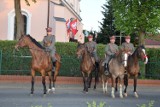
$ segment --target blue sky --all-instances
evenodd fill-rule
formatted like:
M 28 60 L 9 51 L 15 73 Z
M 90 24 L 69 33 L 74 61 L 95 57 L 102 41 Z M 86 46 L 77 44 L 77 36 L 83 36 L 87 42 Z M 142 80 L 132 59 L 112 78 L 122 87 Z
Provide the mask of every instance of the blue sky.
M 97 22 L 99 21 L 102 22 L 103 15 L 102 15 L 101 11 L 103 10 L 101 6 L 106 3 L 106 0 L 81 0 L 80 5 L 81 12 L 80 15 L 82 19 L 82 23 L 84 24 L 83 28 L 90 31 L 92 29 L 98 31 L 99 31 L 99 27 L 97 27 L 101 25 Z

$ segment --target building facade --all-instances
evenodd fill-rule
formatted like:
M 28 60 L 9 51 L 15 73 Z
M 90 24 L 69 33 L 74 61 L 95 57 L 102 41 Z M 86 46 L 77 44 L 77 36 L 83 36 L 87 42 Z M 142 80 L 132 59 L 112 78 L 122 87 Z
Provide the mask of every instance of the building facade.
M 26 34 L 30 34 L 33 37 L 38 41 L 42 41 L 43 37 L 46 35 L 46 31 L 45 29 L 47 26 L 52 27 L 53 31 L 51 32 L 55 35 L 57 43 L 58 42 L 68 42 L 69 40 L 69 38 L 67 34 L 66 21 L 71 18 L 73 18 L 77 19 L 77 29 L 78 31 L 74 38 L 78 39 L 80 35 L 82 37 L 81 41 L 84 42 L 84 36 L 82 32 L 83 28 L 83 24 L 81 23 L 80 10 L 80 0 L 37 0 L 37 2 L 35 3 L 31 1 L 33 0 L 28 0 L 30 4 L 30 6 L 27 6 L 25 0 L 21 0 L 21 8 L 24 19 L 25 25 L 25 32 Z M 0 5 L 0 22 L 1 20 L 0 29 L 0 40 L 14 40 L 15 32 L 15 15 L 14 4 L 14 0 L 1 0 Z

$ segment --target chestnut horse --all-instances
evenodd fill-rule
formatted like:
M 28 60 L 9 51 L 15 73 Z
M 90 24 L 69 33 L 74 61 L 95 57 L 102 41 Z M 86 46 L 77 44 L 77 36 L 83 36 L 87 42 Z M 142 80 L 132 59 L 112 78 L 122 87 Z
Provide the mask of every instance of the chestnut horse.
M 56 71 L 52 72 L 52 65 L 53 67 L 52 63 L 51 58 L 48 52 L 45 52 L 43 47 L 34 39 L 29 35 L 23 35 L 19 40 L 17 44 L 15 45 L 15 49 L 18 49 L 18 47 L 28 47 L 30 52 L 31 52 L 32 57 L 31 68 L 31 78 L 32 76 L 31 85 L 31 96 L 34 92 L 34 88 L 35 74 L 36 71 L 40 72 L 42 77 L 42 82 L 44 90 L 44 95 L 45 95 L 47 91 L 46 87 L 46 83 L 45 78 L 46 78 L 46 74 L 48 74 L 49 78 L 49 87 L 48 92 L 51 91 L 55 91 L 55 86 L 56 78 L 59 72 L 61 64 L 60 62 L 61 58 L 59 54 L 55 53 L 57 54 L 55 55 L 57 60 L 55 64 L 55 70 Z M 53 81 L 53 86 L 51 86 L 51 82 Z
M 127 93 L 128 79 L 130 76 L 134 77 L 134 93 L 135 97 L 138 97 L 137 90 L 136 92 L 137 83 L 137 79 L 139 72 L 140 67 L 139 66 L 139 61 L 141 58 L 142 62 L 143 60 L 146 65 L 148 61 L 148 58 L 146 54 L 145 48 L 142 44 L 141 46 L 138 46 L 132 55 L 131 54 L 128 58 L 126 70 L 127 71 L 127 75 L 125 75 L 124 80 L 125 89 L 124 90 L 124 94 L 127 98 Z
M 84 90 L 82 91 L 88 92 L 88 87 L 89 89 L 91 84 L 92 78 L 92 70 L 93 72 L 95 69 L 95 79 L 95 83 L 94 88 L 96 88 L 96 83 L 98 80 L 98 75 L 97 71 L 98 73 L 97 69 L 96 71 L 95 68 L 95 62 L 91 56 L 92 55 L 88 52 L 86 46 L 85 48 L 85 44 L 78 44 L 78 46 L 76 54 L 79 59 L 81 57 L 82 58 L 81 61 L 80 68 L 83 78 L 84 86 Z

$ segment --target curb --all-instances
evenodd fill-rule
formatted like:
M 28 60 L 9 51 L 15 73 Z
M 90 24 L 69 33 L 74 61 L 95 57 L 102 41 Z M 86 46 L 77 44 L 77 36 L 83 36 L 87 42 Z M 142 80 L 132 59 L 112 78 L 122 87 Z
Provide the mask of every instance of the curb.
M 31 79 L 31 76 L 27 76 L 11 75 L 0 75 L 0 82 L 9 82 L 24 83 L 30 83 Z M 83 84 L 83 78 L 81 77 L 70 77 L 58 76 L 56 82 L 56 84 Z M 144 80 L 138 79 L 138 85 L 151 86 L 160 86 L 160 80 Z M 36 76 L 35 79 L 36 82 L 40 82 L 41 84 L 41 76 Z M 133 79 L 129 79 L 129 85 L 133 85 Z M 48 76 L 46 79 L 46 82 L 50 82 L 48 80 Z M 109 83 L 111 83 L 111 80 L 109 80 Z M 91 81 L 94 82 L 94 79 Z

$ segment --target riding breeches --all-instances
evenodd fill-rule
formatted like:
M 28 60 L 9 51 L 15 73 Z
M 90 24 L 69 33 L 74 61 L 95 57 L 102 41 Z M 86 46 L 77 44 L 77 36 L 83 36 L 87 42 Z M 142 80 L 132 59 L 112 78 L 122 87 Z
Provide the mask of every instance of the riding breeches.
M 55 50 L 51 50 L 50 53 L 51 58 L 52 62 L 55 62 L 56 60 L 55 53 L 57 52 Z
M 96 63 L 97 61 L 98 63 L 99 59 L 97 55 L 97 53 L 93 52 L 92 55 L 94 58 Z
M 106 68 L 109 62 L 112 58 L 112 56 L 108 55 L 107 55 L 103 63 L 102 62 L 102 66 L 106 65 Z

